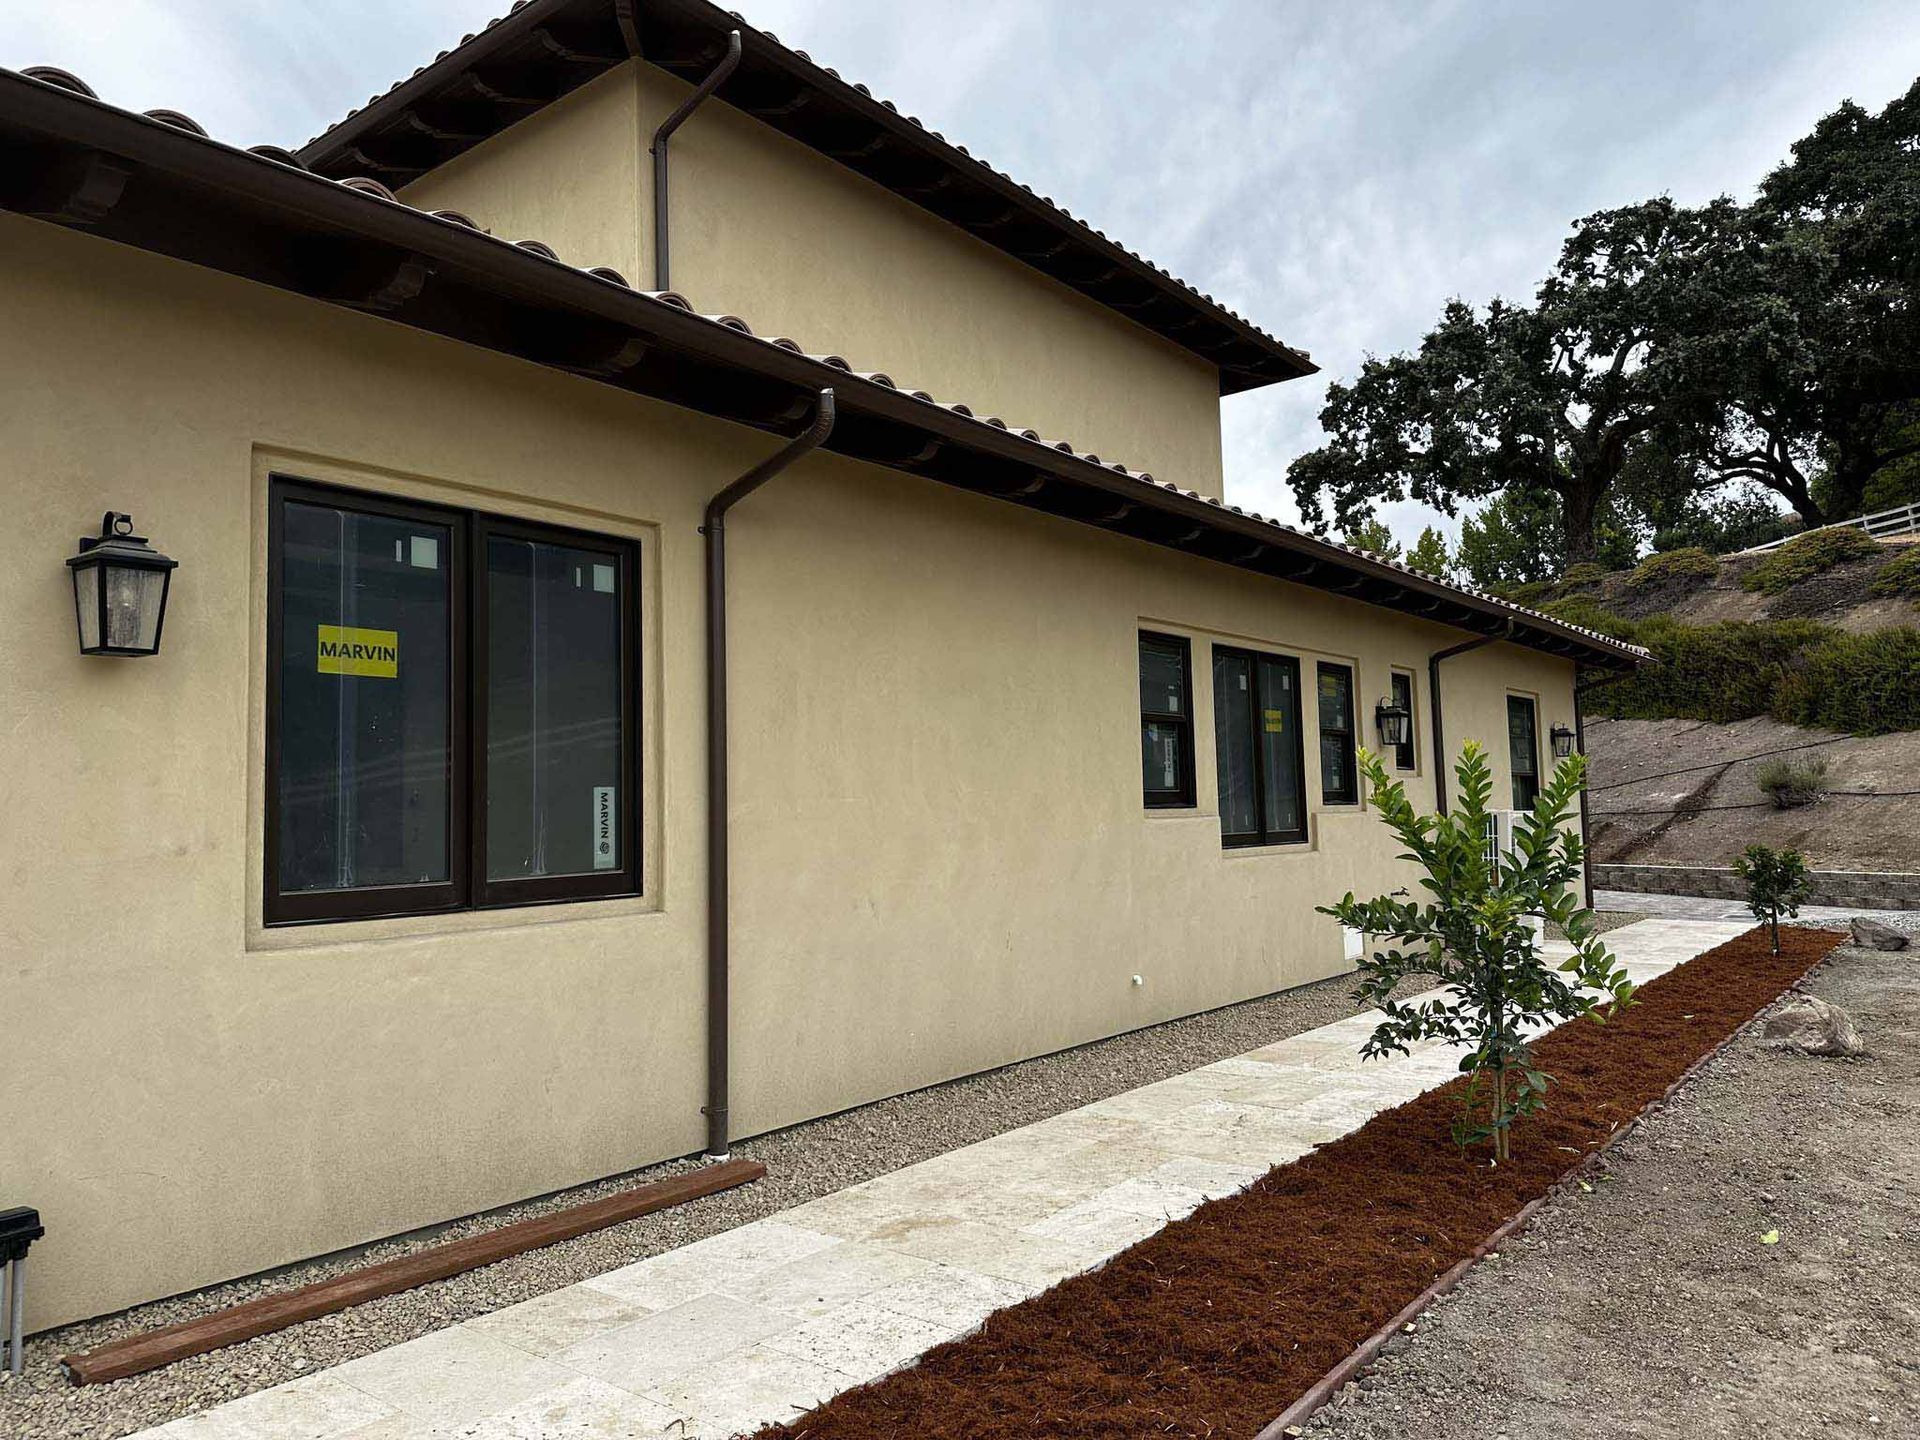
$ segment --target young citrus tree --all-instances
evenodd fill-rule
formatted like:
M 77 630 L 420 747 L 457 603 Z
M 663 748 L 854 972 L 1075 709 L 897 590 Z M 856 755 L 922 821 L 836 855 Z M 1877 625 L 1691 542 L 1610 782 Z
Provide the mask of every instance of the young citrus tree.
M 1773 954 L 1780 954 L 1779 926 L 1782 915 L 1796 918 L 1812 887 L 1804 857 L 1795 850 L 1776 851 L 1762 844 L 1753 844 L 1734 862 L 1735 873 L 1748 885 L 1748 907 L 1755 918 L 1769 926 Z
M 1573 884 L 1582 876 L 1582 842 L 1565 824 L 1584 782 L 1585 756 L 1564 760 L 1539 792 L 1533 811 L 1516 818 L 1512 850 L 1496 856 L 1488 835 L 1492 781 L 1485 750 L 1468 741 L 1457 763 L 1458 804 L 1451 812 L 1420 815 L 1376 755 L 1363 749 L 1360 763 L 1369 785 L 1368 802 L 1406 848 L 1401 858 L 1417 864 L 1427 899 L 1415 901 L 1405 890 L 1364 902 L 1352 896 L 1318 909 L 1385 946 L 1363 958 L 1357 1000 L 1377 1006 L 1386 1016 L 1362 1048 L 1366 1059 L 1407 1050 L 1417 1040 L 1438 1039 L 1468 1046 L 1459 1068 L 1471 1077 L 1454 1137 L 1462 1146 L 1491 1140 L 1496 1163 L 1510 1158 L 1510 1127 L 1544 1105 L 1549 1077 L 1534 1066 L 1528 1026 L 1606 1012 L 1599 1007 L 1628 1004 L 1634 988 L 1594 932 L 1592 913 L 1579 906 Z M 1575 951 L 1556 965 L 1541 954 L 1529 918 L 1539 915 L 1561 927 Z M 1395 989 L 1410 976 L 1430 976 L 1446 990 L 1417 1005 L 1394 1000 Z

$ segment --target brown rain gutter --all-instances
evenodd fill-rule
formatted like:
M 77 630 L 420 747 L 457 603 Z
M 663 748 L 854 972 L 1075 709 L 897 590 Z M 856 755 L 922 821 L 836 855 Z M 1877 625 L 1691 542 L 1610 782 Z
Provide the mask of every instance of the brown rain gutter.
M 690 116 L 732 73 L 742 59 L 742 35 L 736 28 L 729 33 L 726 52 L 705 79 L 659 126 L 652 139 L 654 248 L 655 252 L 654 289 L 659 292 L 669 290 L 668 145 L 672 135 Z
M 807 430 L 713 496 L 707 503 L 703 527 L 706 555 L 707 743 L 708 773 L 707 816 L 708 845 L 707 1048 L 708 1065 L 707 1160 L 725 1160 L 729 1152 L 729 877 L 726 566 L 724 521 L 728 510 L 824 442 L 832 432 L 837 412 L 832 388 L 819 391 L 814 417 Z
M 1429 659 L 1429 694 L 1434 748 L 1436 812 L 1444 814 L 1447 810 L 1446 785 L 1447 752 L 1444 735 L 1440 665 L 1442 661 L 1480 648 L 1498 641 L 1512 639 L 1516 623 L 1509 619 L 1501 633 L 1479 637 L 1432 654 Z

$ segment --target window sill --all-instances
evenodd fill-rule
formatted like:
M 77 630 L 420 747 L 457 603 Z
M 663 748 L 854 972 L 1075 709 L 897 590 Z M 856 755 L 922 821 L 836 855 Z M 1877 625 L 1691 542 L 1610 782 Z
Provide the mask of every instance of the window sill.
M 1222 855 L 1227 860 L 1280 856 L 1300 855 L 1314 853 L 1318 847 L 1312 839 L 1278 842 L 1263 844 L 1222 846 Z
M 247 953 L 302 952 L 401 941 L 434 940 L 522 929 L 538 925 L 606 923 L 637 920 L 664 913 L 655 899 L 647 896 L 627 896 L 602 899 L 554 901 L 522 906 L 465 910 L 422 915 L 267 925 L 255 920 L 250 926 L 246 946 Z

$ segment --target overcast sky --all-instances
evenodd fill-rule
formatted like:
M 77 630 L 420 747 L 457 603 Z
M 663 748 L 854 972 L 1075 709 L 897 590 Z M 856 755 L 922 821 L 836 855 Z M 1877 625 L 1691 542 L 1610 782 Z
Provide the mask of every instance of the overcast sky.
M 1395 4 L 1282 0 L 733 0 L 752 23 L 770 29 L 1290 342 L 1310 351 L 1325 373 L 1226 402 L 1228 496 L 1263 513 L 1295 514 L 1284 480 L 1288 461 L 1316 444 L 1325 379 L 1350 376 L 1364 356 L 1413 347 L 1448 296 L 1530 295 L 1574 217 L 1662 192 L 1692 202 L 1725 192 L 1744 197 L 1794 140 L 1845 97 L 1878 109 L 1920 75 L 1920 5 L 1913 0 L 1578 0 L 1403 0 Z M 237 0 L 0 0 L 0 65 L 62 65 L 116 104 L 186 110 L 222 140 L 299 143 L 500 12 L 507 0 L 330 0 L 309 5 Z M 1416 520 L 1408 506 L 1388 517 L 1399 527 Z

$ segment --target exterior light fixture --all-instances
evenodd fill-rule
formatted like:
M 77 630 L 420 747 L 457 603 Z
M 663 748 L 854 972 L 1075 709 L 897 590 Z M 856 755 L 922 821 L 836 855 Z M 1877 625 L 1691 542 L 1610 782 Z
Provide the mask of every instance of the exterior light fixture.
M 1567 759 L 1574 753 L 1576 737 L 1575 732 L 1562 724 L 1555 724 L 1550 731 L 1550 739 L 1553 753 L 1556 759 Z
M 1383 698 L 1376 706 L 1375 718 L 1383 750 L 1404 746 L 1409 740 L 1411 715 L 1408 708 Z
M 152 548 L 144 538 L 134 534 L 131 516 L 110 510 L 103 518 L 99 535 L 80 538 L 79 553 L 67 561 L 72 572 L 80 650 L 83 655 L 136 656 L 157 654 L 172 573 L 178 562 Z

